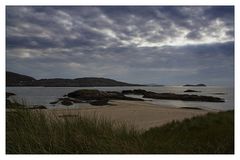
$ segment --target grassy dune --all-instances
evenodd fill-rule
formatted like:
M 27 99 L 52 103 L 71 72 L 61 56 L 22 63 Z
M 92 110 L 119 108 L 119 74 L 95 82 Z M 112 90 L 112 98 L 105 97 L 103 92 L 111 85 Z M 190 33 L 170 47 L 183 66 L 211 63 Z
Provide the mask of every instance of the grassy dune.
M 112 121 L 97 116 L 89 117 L 84 117 L 80 116 L 74 117 L 65 117 L 49 118 L 43 113 L 39 111 L 17 109 L 13 112 L 7 112 L 6 145 L 6 152 L 10 154 L 27 153 L 40 154 L 44 153 L 48 154 L 67 153 L 72 153 L 76 154 L 81 153 L 234 153 L 234 112 L 230 111 L 215 113 L 210 113 L 204 116 L 195 117 L 191 119 L 187 119 L 181 122 L 176 121 L 160 127 L 151 128 L 151 129 L 144 132 L 141 132 L 126 124 Z

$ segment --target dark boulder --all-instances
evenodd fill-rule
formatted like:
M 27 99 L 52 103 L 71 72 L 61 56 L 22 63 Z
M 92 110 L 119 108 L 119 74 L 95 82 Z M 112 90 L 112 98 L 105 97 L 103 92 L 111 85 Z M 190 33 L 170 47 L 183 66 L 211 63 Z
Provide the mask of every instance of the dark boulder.
M 51 102 L 48 104 L 56 104 L 60 101 L 58 100 L 56 101 Z
M 96 100 L 89 103 L 92 105 L 100 106 L 104 105 L 108 105 L 109 104 L 108 101 L 110 100 L 106 99 L 104 100 Z
M 132 90 L 124 90 L 123 89 L 122 94 L 132 94 L 139 95 L 143 95 L 148 91 L 140 89 L 139 89 L 136 89 Z
M 225 93 L 220 92 L 218 93 L 214 93 L 212 94 L 219 95 L 224 95 Z
M 140 89 L 136 89 L 132 91 L 134 92 L 134 93 L 138 95 L 143 95 L 148 91 Z
M 73 105 L 73 103 L 70 99 L 66 98 L 64 98 L 61 100 L 61 104 L 67 106 Z
M 42 105 L 38 105 L 40 106 L 36 106 L 35 109 L 46 109 L 48 108 Z
M 124 90 L 120 93 L 125 94 L 134 94 L 133 90 Z
M 107 91 L 105 96 L 107 97 L 105 98 L 113 99 L 117 99 L 126 97 L 122 94 L 122 93 L 114 91 Z
M 79 99 L 82 100 L 98 100 L 105 99 L 105 98 L 108 94 L 105 92 L 97 90 L 83 89 L 79 90 L 66 94 L 68 95 L 68 97 Z
M 83 101 L 77 99 L 71 98 L 60 98 L 56 101 L 50 102 L 50 104 L 56 104 L 60 102 L 61 102 L 61 104 L 65 105 L 69 106 L 67 105 L 72 105 L 74 103 L 83 103 Z
M 202 91 L 198 91 L 189 89 L 190 90 L 186 90 L 183 92 L 200 92 Z
M 61 101 L 71 101 L 73 103 L 83 103 L 83 101 L 81 100 L 76 99 L 72 98 L 60 98 L 59 97 L 58 102 Z

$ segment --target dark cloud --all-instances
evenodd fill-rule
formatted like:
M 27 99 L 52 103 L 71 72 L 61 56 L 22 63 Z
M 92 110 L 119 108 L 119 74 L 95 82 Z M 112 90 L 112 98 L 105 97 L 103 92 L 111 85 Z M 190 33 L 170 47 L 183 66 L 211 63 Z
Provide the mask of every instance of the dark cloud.
M 174 6 L 126 7 L 121 6 L 115 7 L 25 7 L 12 7 L 8 6 L 6 13 L 6 25 L 7 69 L 9 70 L 34 76 L 37 78 L 50 77 L 67 77 L 102 76 L 137 83 L 189 83 L 201 80 L 207 83 L 227 83 L 233 83 L 234 33 L 234 8 L 230 6 L 220 6 L 172 7 Z M 224 82 L 220 82 L 219 79 L 224 79 Z
M 23 48 L 40 49 L 56 47 L 59 47 L 58 43 L 50 39 L 39 37 L 35 37 L 27 36 L 29 37 L 17 36 L 11 36 L 9 37 L 8 37 L 6 42 L 7 44 L 7 48 Z
M 196 30 L 194 31 L 189 32 L 186 36 L 188 39 L 194 39 L 192 40 L 201 39 L 202 36 L 201 35 L 199 32 L 199 31 Z

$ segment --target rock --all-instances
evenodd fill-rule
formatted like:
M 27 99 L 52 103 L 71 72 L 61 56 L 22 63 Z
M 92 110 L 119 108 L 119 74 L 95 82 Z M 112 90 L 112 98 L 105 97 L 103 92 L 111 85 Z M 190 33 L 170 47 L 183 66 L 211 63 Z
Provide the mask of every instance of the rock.
M 119 92 L 115 92 L 111 91 L 112 92 L 107 92 L 108 96 L 107 94 L 106 98 L 114 100 L 126 100 L 139 101 L 143 101 L 143 99 L 128 97 L 127 97 L 123 94 Z
M 148 91 L 140 89 L 136 89 L 134 90 L 133 90 L 135 94 L 139 95 L 143 95 Z
M 145 95 L 143 94 L 147 92 L 147 91 L 140 89 L 136 89 L 134 90 L 124 90 L 123 89 L 122 94 L 132 94 L 141 95 Z
M 194 85 L 190 84 L 187 84 L 183 86 L 187 86 L 198 87 L 206 87 L 206 85 L 204 84 L 198 84 Z
M 106 94 L 107 92 L 106 98 L 111 99 L 118 99 L 125 98 L 125 97 L 122 93 L 114 91 L 107 91 Z
M 224 102 L 224 99 L 216 97 L 208 96 L 193 95 L 183 94 L 166 93 L 160 93 L 148 92 L 142 97 L 145 98 L 162 99 L 175 100 L 192 101 L 197 101 L 214 102 Z
M 212 94 L 219 95 L 224 95 L 226 93 L 220 93 L 222 92 L 218 93 L 214 93 Z
M 111 100 L 109 99 L 116 100 L 138 100 L 136 101 L 142 100 L 142 99 L 127 97 L 123 94 L 119 92 L 108 92 L 96 90 L 89 90 L 83 89 L 85 90 L 79 90 L 72 92 L 68 94 L 68 97 L 74 98 L 78 100 L 107 100 L 105 99 Z
M 77 99 L 70 99 L 70 101 L 72 101 L 74 103 L 85 103 L 86 101 L 79 100 Z
M 198 91 L 189 89 L 190 90 L 186 90 L 183 92 L 200 92 L 202 91 Z
M 56 101 L 51 102 L 48 104 L 56 104 L 60 101 L 58 100 Z
M 215 102 L 224 102 L 224 99 L 216 97 L 208 96 L 193 95 L 183 94 L 165 93 L 157 93 L 149 91 L 141 90 L 127 90 L 122 92 L 123 93 L 139 94 L 143 95 L 143 98 L 162 99 L 173 100 L 194 101 L 198 101 Z
M 58 102 L 61 101 L 70 101 L 74 103 L 83 103 L 83 101 L 77 99 L 71 98 L 60 98 L 59 97 Z
M 199 110 L 203 110 L 203 109 L 196 107 L 181 107 L 181 109 L 192 109 Z
M 107 93 L 102 91 L 102 92 L 98 90 L 82 89 L 80 90 L 78 90 L 67 94 L 68 96 L 69 97 L 78 99 L 83 100 L 98 100 L 105 99 L 107 95 Z
M 48 108 L 42 105 L 38 105 L 40 106 L 36 106 L 35 109 L 46 109 Z
M 101 106 L 104 105 L 108 105 L 108 101 L 110 100 L 105 99 L 107 100 L 98 100 L 90 102 L 91 105 Z
M 71 102 L 72 104 L 75 103 L 85 103 L 82 101 L 77 99 L 69 98 L 60 98 L 56 101 L 50 102 L 50 104 L 58 104 L 56 103 L 61 102 L 61 104 L 66 105 L 68 105 L 69 103 L 69 106 Z
M 10 98 L 8 97 L 16 95 L 15 93 L 7 92 L 6 93 L 6 98 Z
M 134 94 L 133 90 L 124 90 L 120 93 L 125 94 Z
M 70 99 L 66 98 L 62 98 L 61 100 L 61 104 L 67 106 L 73 105 L 73 103 Z

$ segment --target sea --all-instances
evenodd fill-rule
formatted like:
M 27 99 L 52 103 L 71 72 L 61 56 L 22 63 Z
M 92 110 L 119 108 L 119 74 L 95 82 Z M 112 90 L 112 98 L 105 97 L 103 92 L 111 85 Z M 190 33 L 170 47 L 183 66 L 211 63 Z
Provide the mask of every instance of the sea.
M 159 105 L 159 107 L 163 106 L 180 108 L 181 107 L 195 107 L 204 109 L 217 110 L 234 110 L 234 87 L 218 86 L 197 87 L 187 86 L 189 87 L 183 86 L 123 86 L 119 87 L 6 87 L 6 91 L 14 93 L 17 95 L 11 97 L 11 100 L 17 101 L 29 105 L 44 105 L 50 109 L 57 108 L 64 108 L 67 106 L 58 105 L 52 105 L 48 103 L 55 101 L 70 92 L 81 89 L 97 89 L 103 91 L 117 91 L 139 89 L 143 89 L 147 91 L 151 91 L 159 93 L 169 93 L 186 94 L 190 94 L 212 96 L 219 97 L 225 99 L 225 102 L 200 102 L 192 101 L 170 100 L 164 100 L 145 98 L 146 103 L 150 103 Z M 188 89 L 200 91 L 202 92 L 187 93 L 183 92 Z M 81 104 L 75 104 L 69 107 L 77 108 L 75 107 L 81 107 Z M 142 96 L 138 95 L 126 95 L 132 97 L 142 98 Z

